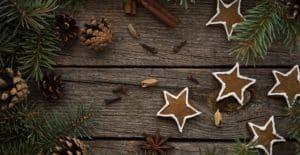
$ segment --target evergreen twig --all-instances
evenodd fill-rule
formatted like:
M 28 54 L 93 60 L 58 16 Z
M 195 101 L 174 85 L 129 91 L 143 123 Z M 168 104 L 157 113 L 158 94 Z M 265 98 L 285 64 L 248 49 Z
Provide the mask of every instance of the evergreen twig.
M 256 149 L 252 149 L 250 145 L 243 144 L 238 138 L 236 141 L 236 144 L 235 144 L 231 153 L 233 155 L 259 155 L 259 151 Z
M 289 132 L 291 136 L 297 140 L 297 143 L 298 151 L 296 152 L 300 153 L 300 100 L 296 101 L 292 106 L 292 108 L 288 109 L 288 114 L 289 126 L 290 124 L 289 128 Z
M 38 154 L 42 152 L 47 153 L 51 152 L 51 148 L 53 148 L 60 138 L 64 136 L 83 137 L 89 137 L 90 131 L 94 124 L 91 118 L 91 114 L 90 110 L 86 110 L 83 106 L 73 106 L 66 108 L 62 108 L 61 111 L 51 111 L 45 112 L 46 109 L 37 108 L 36 106 L 30 105 L 30 103 L 24 104 L 26 103 L 15 106 L 15 107 L 0 113 L 0 154 L 10 155 L 14 155 L 18 154 L 27 155 Z M 68 113 L 64 112 L 68 111 Z
M 51 31 L 50 31 L 46 29 L 39 32 L 29 31 L 23 32 L 22 36 L 24 37 L 22 38 L 23 42 L 20 45 L 24 51 L 18 58 L 18 62 L 21 64 L 20 69 L 26 76 L 28 78 L 34 79 L 34 80 L 38 81 L 43 78 L 42 77 L 42 68 L 45 68 L 52 69 L 52 66 L 55 65 L 54 59 L 56 55 L 60 50 L 60 49 L 61 48 L 57 47 L 58 42 L 57 38 L 53 35 Z
M 230 38 L 233 40 L 238 42 L 238 45 L 230 50 L 230 54 L 236 55 L 236 57 L 244 61 L 248 62 L 251 57 L 253 60 L 257 60 L 257 58 L 263 58 L 267 53 L 268 48 L 270 47 L 274 40 L 283 39 L 283 41 L 286 45 L 295 47 L 299 47 L 300 41 L 299 37 L 300 29 L 300 24 L 286 18 L 287 11 L 286 6 L 282 4 L 279 0 L 265 0 L 267 1 L 262 1 L 257 5 L 251 9 L 247 10 L 246 20 L 240 23 L 235 29 L 235 34 Z

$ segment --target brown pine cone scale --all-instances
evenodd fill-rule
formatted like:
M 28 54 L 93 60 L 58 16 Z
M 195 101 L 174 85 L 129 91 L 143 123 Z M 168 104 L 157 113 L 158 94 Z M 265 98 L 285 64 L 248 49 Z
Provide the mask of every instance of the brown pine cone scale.
M 28 86 L 26 82 L 22 77 L 21 73 L 18 71 L 16 71 L 11 68 L 4 68 L 6 69 L 2 69 L 0 73 L 0 106 L 1 110 L 3 110 L 8 109 L 13 107 L 17 104 L 21 102 L 26 99 L 28 94 L 29 94 Z
M 102 50 L 106 47 L 111 43 L 112 43 L 112 27 L 108 20 L 104 18 L 103 17 L 99 24 L 94 16 L 92 17 L 89 24 L 85 24 L 84 28 L 82 28 L 80 33 L 81 35 L 81 39 L 80 37 L 81 42 L 89 48 L 91 49 L 98 50 Z
M 43 76 L 42 80 L 40 81 L 40 85 L 41 91 L 44 97 L 55 100 L 61 98 L 63 95 L 63 89 L 61 75 L 56 73 L 53 71 L 46 71 Z

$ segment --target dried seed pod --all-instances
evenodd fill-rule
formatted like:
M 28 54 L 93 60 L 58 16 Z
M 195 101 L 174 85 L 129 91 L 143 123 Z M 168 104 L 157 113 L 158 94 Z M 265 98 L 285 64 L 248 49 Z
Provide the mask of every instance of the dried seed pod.
M 219 109 L 215 112 L 214 117 L 214 122 L 216 127 L 221 127 L 222 119 L 222 115 L 219 110 Z
M 128 30 L 132 37 L 136 39 L 139 39 L 140 35 L 139 34 L 136 30 L 132 24 L 128 24 Z
M 154 86 L 158 83 L 158 80 L 154 79 L 145 79 L 147 80 L 143 80 L 141 83 L 142 87 L 144 88 Z

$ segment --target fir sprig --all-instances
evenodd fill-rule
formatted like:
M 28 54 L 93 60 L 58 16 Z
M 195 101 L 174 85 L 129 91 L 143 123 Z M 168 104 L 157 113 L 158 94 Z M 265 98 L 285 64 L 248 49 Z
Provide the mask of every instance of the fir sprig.
M 0 35 L 1 33 L 0 42 L 0 52 L 1 67 L 18 67 L 24 72 L 28 79 L 40 80 L 42 76 L 42 69 L 45 68 L 51 69 L 54 64 L 54 57 L 56 52 L 61 51 L 58 47 L 57 41 L 53 35 L 51 23 L 54 21 L 54 12 L 58 7 L 56 0 L 32 0 L 28 1 L 20 0 L 4 0 L 0 2 Z
M 259 153 L 260 152 L 256 149 L 251 148 L 251 145 L 247 145 L 242 143 L 238 138 L 236 141 L 236 144 L 235 144 L 231 153 L 233 155 L 258 155 Z
M 20 26 L 24 28 L 30 29 L 34 29 L 38 31 L 45 28 L 45 26 L 49 24 L 48 23 L 47 19 L 53 17 L 53 11 L 57 8 L 56 1 L 57 0 L 45 0 L 47 1 L 39 0 L 33 0 L 29 1 L 19 0 L 3 0 L 0 4 L 0 12 L 1 16 L 0 17 L 1 23 L 5 25 L 7 24 L 11 26 L 14 26 L 17 30 Z
M 300 153 L 300 100 L 296 101 L 292 106 L 292 108 L 288 109 L 288 118 L 290 126 L 289 127 L 289 131 L 291 136 L 297 140 L 298 153 Z
M 51 152 L 51 148 L 53 148 L 60 138 L 64 136 L 81 137 L 90 137 L 90 131 L 94 124 L 91 118 L 91 111 L 87 109 L 82 106 L 70 106 L 66 108 L 62 108 L 61 111 L 49 111 L 45 112 L 47 109 L 42 109 L 32 105 L 28 103 L 26 105 L 25 103 L 16 106 L 8 110 L 0 112 L 0 154 L 11 155 L 21 154 L 24 155 L 28 155 L 44 153 L 46 154 Z
M 248 62 L 251 57 L 253 60 L 257 60 L 259 58 L 263 58 L 267 55 L 267 51 L 269 47 L 270 47 L 274 40 L 282 39 L 286 45 L 294 47 L 299 47 L 300 41 L 299 37 L 300 29 L 300 25 L 294 21 L 286 18 L 287 11 L 286 6 L 278 0 L 265 0 L 267 1 L 262 1 L 254 7 L 248 10 L 245 16 L 246 20 L 242 22 L 236 27 L 234 31 L 237 32 L 230 38 L 233 40 L 238 42 L 238 45 L 230 50 L 230 53 L 234 55 L 244 61 Z M 292 49 L 298 49 L 294 48 Z
M 52 66 L 55 65 L 54 59 L 56 55 L 60 50 L 60 49 L 61 48 L 57 47 L 58 41 L 51 31 L 50 31 L 46 29 L 39 32 L 29 31 L 29 30 L 25 32 L 22 34 L 22 38 L 23 42 L 20 43 L 21 48 L 24 50 L 20 55 L 18 58 L 18 62 L 21 64 L 20 69 L 24 74 L 28 78 L 29 78 L 33 79 L 37 81 L 41 79 L 42 77 L 42 68 L 45 68 L 52 69 Z

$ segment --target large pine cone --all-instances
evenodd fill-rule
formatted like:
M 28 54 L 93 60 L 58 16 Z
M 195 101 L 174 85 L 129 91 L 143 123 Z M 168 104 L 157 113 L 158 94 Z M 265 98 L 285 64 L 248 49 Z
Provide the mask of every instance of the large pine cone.
M 9 68 L 4 68 L 6 69 L 2 69 L 0 73 L 0 91 L 1 95 L 0 106 L 1 110 L 4 110 L 12 107 L 17 104 L 26 99 L 29 92 L 28 90 L 28 86 L 25 80 L 21 77 L 21 73 L 18 71 L 14 71 L 13 69 Z
M 103 50 L 106 46 L 112 42 L 112 27 L 110 23 L 109 23 L 107 19 L 102 18 L 101 23 L 97 23 L 97 21 L 95 17 L 92 17 L 90 21 L 90 24 L 85 24 L 85 28 L 81 29 L 80 35 L 81 33 L 81 42 L 89 48 L 91 49 L 98 50 Z
M 292 19 L 299 19 L 300 9 L 300 0 L 288 0 L 287 4 L 288 8 L 288 17 Z
M 46 97 L 46 98 L 55 100 L 61 98 L 63 95 L 63 89 L 61 75 L 58 74 L 53 71 L 47 71 L 45 72 L 44 72 L 42 80 L 40 82 L 40 86 L 42 94 Z
M 54 26 L 54 30 L 56 34 L 63 43 L 64 44 L 73 39 L 77 38 L 79 32 L 79 28 L 80 27 L 76 26 L 76 21 L 70 16 L 66 14 L 58 14 L 60 15 L 56 15 L 55 20 Z
M 87 155 L 88 153 L 87 148 L 88 147 L 84 144 L 78 139 L 68 137 L 64 137 L 60 139 L 59 138 L 59 142 L 54 149 L 52 153 L 52 155 Z

